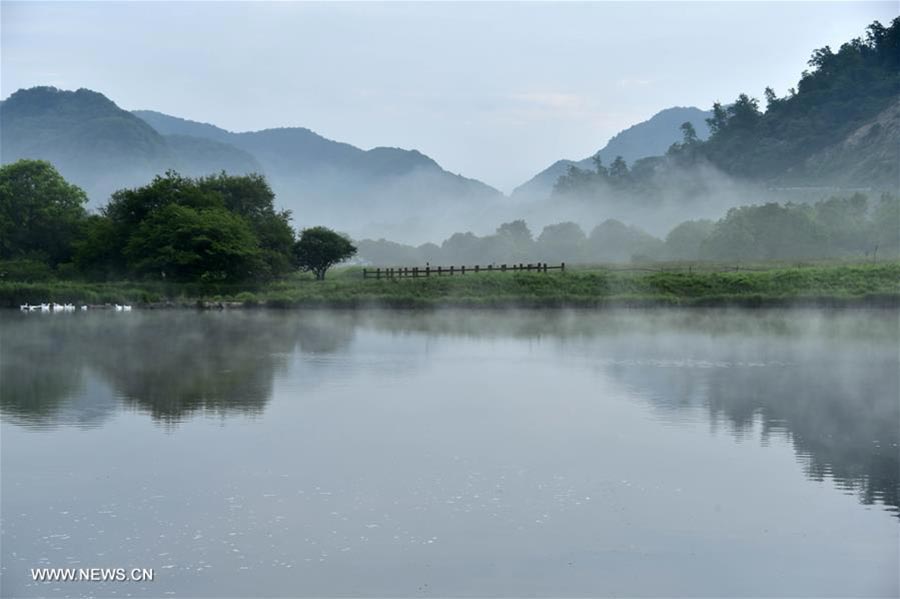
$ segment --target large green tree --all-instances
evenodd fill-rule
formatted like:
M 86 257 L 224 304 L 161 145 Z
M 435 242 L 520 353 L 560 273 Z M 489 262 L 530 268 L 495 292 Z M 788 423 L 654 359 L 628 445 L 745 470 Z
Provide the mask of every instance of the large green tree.
M 71 259 L 72 245 L 86 216 L 85 205 L 87 201 L 86 193 L 78 187 L 67 182 L 49 162 L 37 160 L 20 160 L 0 168 L 0 259 L 31 258 L 45 261 L 53 266 Z
M 274 209 L 274 194 L 262 175 L 231 176 L 223 173 L 193 180 L 170 170 L 144 186 L 115 192 L 99 218 L 89 220 L 76 260 L 82 271 L 98 275 L 134 275 L 173 278 L 179 280 L 217 280 L 230 281 L 274 278 L 292 271 L 296 265 L 293 249 L 295 237 L 290 224 L 290 213 Z
M 326 271 L 333 266 L 347 260 L 357 253 L 357 249 L 348 238 L 325 227 L 318 226 L 304 229 L 294 246 L 294 251 L 297 262 L 302 270 L 313 272 L 317 280 L 324 280 Z
M 287 210 L 277 211 L 274 206 L 275 195 L 264 176 L 255 173 L 247 175 L 234 176 L 223 173 L 199 179 L 198 184 L 200 189 L 216 192 L 221 196 L 226 209 L 245 218 L 249 223 L 258 240 L 262 259 L 270 276 L 279 276 L 287 273 L 295 268 L 292 251 L 295 235 L 290 225 L 291 213 Z
M 222 208 L 198 209 L 171 203 L 142 222 L 126 247 L 125 253 L 134 271 L 140 274 L 158 275 L 162 278 L 182 281 L 225 282 L 239 281 L 257 278 L 261 267 L 260 252 L 256 238 L 247 222 L 239 216 Z

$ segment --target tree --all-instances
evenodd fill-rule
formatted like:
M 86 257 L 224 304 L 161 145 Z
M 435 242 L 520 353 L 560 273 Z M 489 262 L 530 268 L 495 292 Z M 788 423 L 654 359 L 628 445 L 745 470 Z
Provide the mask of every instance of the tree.
M 293 248 L 295 239 L 288 212 L 274 209 L 274 194 L 265 179 L 259 174 L 232 176 L 224 173 L 197 179 L 183 176 L 172 170 L 141 187 L 116 191 L 102 211 L 103 222 L 90 222 L 78 250 L 77 262 L 82 272 L 98 275 L 125 274 L 158 275 L 187 280 L 196 277 L 221 280 L 268 279 L 288 273 L 296 267 Z M 196 243 L 184 237 L 188 230 L 200 236 Z M 234 264 L 222 264 L 219 259 L 229 255 Z M 200 254 L 192 258 L 186 255 L 195 251 Z M 246 245 L 252 243 L 252 251 Z
M 698 136 L 695 128 L 690 121 L 686 121 L 680 125 L 680 129 L 683 135 L 683 145 L 687 146 L 695 144 L 698 142 Z
M 222 198 L 225 208 L 245 218 L 249 223 L 259 242 L 263 261 L 267 264 L 269 276 L 279 276 L 292 270 L 295 266 L 292 259 L 292 247 L 295 241 L 294 232 L 290 225 L 291 212 L 287 210 L 279 211 L 274 208 L 275 195 L 265 178 L 257 173 L 237 176 L 222 173 L 198 179 L 197 184 L 200 189 L 218 193 Z
M 357 248 L 345 237 L 325 227 L 319 226 L 304 229 L 301 233 L 299 238 L 294 245 L 294 252 L 297 263 L 302 271 L 310 271 L 314 273 L 317 280 L 324 280 L 326 271 L 331 267 L 352 257 L 357 252 Z
M 463 233 L 457 232 L 443 242 L 441 246 L 442 254 L 443 258 L 452 262 L 459 262 L 463 264 L 477 264 L 483 259 L 487 258 L 485 255 L 485 240 L 476 236 L 470 232 Z
M 235 282 L 256 278 L 262 267 L 257 239 L 245 219 L 223 208 L 196 209 L 171 203 L 143 221 L 128 243 L 125 254 L 134 272 L 182 281 Z
M 727 125 L 728 115 L 721 103 L 715 102 L 712 108 L 713 113 L 712 117 L 705 119 L 710 129 L 711 137 L 715 137 L 719 132 L 723 131 Z
M 601 153 L 599 151 L 592 157 L 592 161 L 595 167 L 596 174 L 601 178 L 605 178 L 608 174 L 608 171 L 604 165 L 603 165 Z
M 546 261 L 559 262 L 577 262 L 582 259 L 586 239 L 586 235 L 579 225 L 573 222 L 564 222 L 545 226 L 538 238 L 536 244 L 536 253 Z
M 669 258 L 679 260 L 698 260 L 701 256 L 700 252 L 703 244 L 713 231 L 715 224 L 708 219 L 685 221 L 675 227 L 670 231 L 665 240 L 665 252 Z
M 622 156 L 617 156 L 610 166 L 608 172 L 609 179 L 615 183 L 624 183 L 629 177 L 629 172 L 627 164 Z
M 491 258 L 492 262 L 498 260 L 523 261 L 531 260 L 534 242 L 532 233 L 523 219 L 504 223 L 499 226 L 494 237 L 498 240 L 498 247 Z
M 634 260 L 638 257 L 646 258 L 657 255 L 662 245 L 661 241 L 637 227 L 626 225 L 620 221 L 612 219 L 608 219 L 593 229 L 587 241 L 587 246 L 590 258 L 596 260 L 621 262 Z
M 33 257 L 47 262 L 52 266 L 70 260 L 72 253 L 72 245 L 86 216 L 84 205 L 88 198 L 82 189 L 67 182 L 49 162 L 37 160 L 20 160 L 14 163 L 0 167 L 0 259 Z

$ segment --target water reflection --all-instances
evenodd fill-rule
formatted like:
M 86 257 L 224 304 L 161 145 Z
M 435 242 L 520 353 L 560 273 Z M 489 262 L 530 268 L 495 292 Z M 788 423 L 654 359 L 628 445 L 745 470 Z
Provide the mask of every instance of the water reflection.
M 790 440 L 807 477 L 819 481 L 830 479 L 866 504 L 883 503 L 897 515 L 900 504 L 900 397 L 897 314 L 888 312 L 853 313 L 686 311 L 684 312 L 566 312 L 505 314 L 477 312 L 282 313 L 266 312 L 36 315 L 3 314 L 0 344 L 0 410 L 7 421 L 30 427 L 99 426 L 122 408 L 138 410 L 171 427 L 197 414 L 254 416 L 263 413 L 278 379 L 296 379 L 300 388 L 312 388 L 325 377 L 351 375 L 367 367 L 377 376 L 388 376 L 394 365 L 354 363 L 352 372 L 330 373 L 327 355 L 352 353 L 356 336 L 363 330 L 374 335 L 386 353 L 405 351 L 390 340 L 413 337 L 452 343 L 454 339 L 495 340 L 513 339 L 549 345 L 571 368 L 587 368 L 631 389 L 651 404 L 663 420 L 676 422 L 701 409 L 713 429 L 724 424 L 737 439 L 757 435 L 764 445 L 775 435 Z M 422 353 L 400 367 L 429 363 L 430 358 Z
M 62 423 L 92 425 L 102 421 L 119 405 L 109 397 L 172 425 L 197 412 L 220 415 L 261 413 L 271 396 L 274 377 L 285 369 L 288 356 L 297 348 L 308 353 L 336 352 L 352 340 L 352 327 L 336 322 L 324 328 L 319 320 L 314 322 L 241 313 L 218 314 L 171 312 L 163 314 L 9 315 L 4 319 L 0 358 L 0 408 L 7 419 L 31 426 L 50 426 Z

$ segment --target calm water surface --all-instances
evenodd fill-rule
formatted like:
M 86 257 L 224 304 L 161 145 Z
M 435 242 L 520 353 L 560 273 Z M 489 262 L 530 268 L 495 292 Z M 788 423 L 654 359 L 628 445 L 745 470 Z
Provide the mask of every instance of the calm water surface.
M 0 595 L 7 596 L 650 596 L 897 596 L 898 582 L 900 443 L 900 332 L 897 312 L 648 311 L 479 313 L 470 311 L 429 313 L 227 312 L 0 314 L 0 440 L 2 452 Z M 155 581 L 112 583 L 33 583 L 30 567 L 152 567 Z

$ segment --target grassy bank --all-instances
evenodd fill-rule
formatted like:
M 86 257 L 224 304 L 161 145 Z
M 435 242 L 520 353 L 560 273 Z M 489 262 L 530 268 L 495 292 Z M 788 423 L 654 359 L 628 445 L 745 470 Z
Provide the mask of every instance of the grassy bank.
M 795 304 L 841 306 L 857 305 L 900 306 L 900 261 L 880 264 L 845 264 L 792 267 L 755 265 L 753 270 L 717 271 L 708 267 L 660 271 L 624 270 L 584 267 L 561 273 L 486 273 L 412 279 L 363 279 L 359 268 L 336 269 L 325 281 L 315 281 L 304 275 L 262 285 L 240 286 L 211 286 L 149 282 L 94 283 L 71 281 L 32 283 L 10 281 L 0 282 L 0 305 L 7 307 L 50 301 L 94 304 L 130 303 L 145 307 L 214 305 L 220 302 L 233 306 L 290 308 L 297 307 L 432 307 L 443 306 L 470 307 L 585 307 L 623 305 L 713 306 L 718 305 L 775 306 Z

